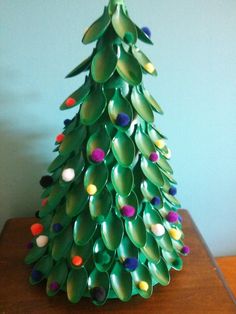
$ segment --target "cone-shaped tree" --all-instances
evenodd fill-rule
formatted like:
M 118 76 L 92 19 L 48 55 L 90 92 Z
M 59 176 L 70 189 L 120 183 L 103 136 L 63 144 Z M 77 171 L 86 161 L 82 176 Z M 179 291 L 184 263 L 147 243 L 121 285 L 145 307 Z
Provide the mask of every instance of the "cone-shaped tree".
M 46 289 L 48 296 L 53 296 L 60 290 L 64 290 L 71 302 L 76 303 L 83 296 L 90 296 L 95 304 L 101 305 L 109 298 L 118 298 L 123 301 L 128 301 L 132 295 L 139 294 L 146 299 L 151 296 L 154 284 L 166 285 L 170 282 L 170 269 L 180 270 L 182 266 L 180 255 L 186 255 L 189 249 L 182 242 L 183 236 L 180 217 L 177 212 L 180 205 L 175 197 L 176 191 L 172 168 L 167 161 L 170 157 L 170 151 L 166 144 L 166 139 L 154 126 L 154 112 L 162 114 L 161 108 L 141 82 L 144 74 L 157 75 L 156 69 L 148 58 L 137 46 L 138 39 L 151 45 L 148 29 L 141 30 L 130 19 L 123 0 L 110 0 L 101 17 L 90 26 L 82 40 L 85 45 L 97 41 L 96 46 L 91 55 L 71 72 L 66 77 L 73 77 L 83 72 L 87 72 L 84 84 L 63 102 L 60 109 L 65 110 L 78 106 L 78 112 L 72 120 L 65 120 L 64 132 L 56 137 L 56 150 L 59 154 L 47 169 L 50 174 L 41 178 L 40 183 L 44 187 L 39 214 L 40 222 L 31 226 L 33 237 L 28 254 L 25 259 L 27 264 L 34 264 L 30 277 L 30 283 L 36 284 L 43 280 L 47 281 Z

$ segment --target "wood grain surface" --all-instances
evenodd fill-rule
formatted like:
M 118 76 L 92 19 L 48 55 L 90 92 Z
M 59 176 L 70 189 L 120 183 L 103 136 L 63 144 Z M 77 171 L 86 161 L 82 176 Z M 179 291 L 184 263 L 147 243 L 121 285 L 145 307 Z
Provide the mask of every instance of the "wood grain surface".
M 23 259 L 27 252 L 26 248 L 26 243 L 31 240 L 30 225 L 37 220 L 34 218 L 18 218 L 8 220 L 4 228 L 0 238 L 0 314 L 6 314 L 23 313 L 21 314 L 42 313 L 48 314 L 53 313 L 63 314 L 66 313 L 78 313 L 82 314 L 93 313 L 145 314 L 149 313 L 160 314 L 164 313 L 169 314 L 181 314 L 196 313 L 200 314 L 221 313 L 236 313 L 236 303 L 223 280 L 220 272 L 187 211 L 182 210 L 185 238 L 185 243 L 191 247 L 191 252 L 189 256 L 184 258 L 184 267 L 181 272 L 171 271 L 171 282 L 168 287 L 155 286 L 152 297 L 146 300 L 138 296 L 133 297 L 128 303 L 124 303 L 118 300 L 111 300 L 101 307 L 95 307 L 89 299 L 84 298 L 77 304 L 70 304 L 64 293 L 60 293 L 55 297 L 49 299 L 45 293 L 45 283 L 38 286 L 31 286 L 28 282 L 30 267 L 24 264 Z
M 233 293 L 236 298 L 236 256 L 226 256 L 224 257 L 220 257 L 216 258 L 217 263 L 219 266 L 224 276 L 224 277 Z

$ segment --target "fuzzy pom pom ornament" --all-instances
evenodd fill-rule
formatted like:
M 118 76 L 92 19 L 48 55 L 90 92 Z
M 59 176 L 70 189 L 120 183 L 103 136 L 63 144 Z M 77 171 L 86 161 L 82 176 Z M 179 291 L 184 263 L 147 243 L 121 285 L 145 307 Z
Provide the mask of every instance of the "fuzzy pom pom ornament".
M 172 186 L 171 188 L 170 186 L 169 193 L 170 195 L 174 196 L 177 194 L 177 190 L 176 187 Z
M 160 197 L 156 196 L 152 198 L 154 199 L 151 200 L 151 204 L 155 206 L 157 206 L 161 204 L 161 200 Z
M 64 169 L 62 173 L 62 180 L 65 182 L 71 182 L 75 177 L 75 172 L 73 168 L 66 168 L 68 169 Z
M 153 162 L 157 162 L 159 159 L 159 154 L 156 152 L 152 152 L 149 157 L 149 160 Z
M 151 31 L 149 27 L 145 26 L 140 29 L 150 38 L 151 36 Z
M 33 268 L 31 275 L 32 280 L 35 281 L 40 281 L 42 279 L 43 275 L 41 271 L 35 270 Z
M 68 98 L 65 102 L 65 104 L 67 107 L 71 107 L 75 105 L 76 104 L 76 100 L 73 98 L 72 97 Z
M 159 237 L 163 236 L 165 232 L 165 229 L 163 225 L 161 224 L 155 224 L 151 225 L 151 230 L 153 234 Z
M 148 291 L 149 287 L 148 283 L 145 281 L 140 281 L 138 285 L 139 289 L 143 291 Z
M 176 223 L 178 220 L 178 213 L 174 211 L 171 211 L 167 214 L 166 219 L 167 221 L 171 223 Z
M 65 137 L 65 135 L 61 133 L 62 134 L 58 134 L 56 137 L 56 142 L 58 143 L 62 143 Z
M 182 235 L 181 231 L 179 229 L 171 228 L 169 231 L 170 236 L 175 240 L 178 240 L 176 241 L 180 240 L 180 239 Z
M 44 207 L 48 204 L 48 198 L 45 198 L 41 200 L 41 206 Z
M 83 260 L 82 257 L 77 255 L 78 256 L 74 256 L 71 261 L 74 266 L 78 267 L 82 265 L 83 264 Z
M 91 296 L 94 301 L 99 302 L 103 302 L 105 300 L 106 296 L 106 292 L 104 288 L 102 287 L 93 287 L 95 288 L 91 289 Z
M 155 145 L 160 149 L 163 149 L 165 147 L 165 143 L 164 139 L 159 139 L 155 141 Z
M 54 224 L 53 224 L 52 228 L 54 232 L 58 233 L 59 232 L 63 229 L 63 227 L 60 223 L 56 223 Z
M 187 255 L 190 253 L 190 248 L 187 246 L 183 246 L 183 248 L 181 250 L 182 254 Z
M 72 120 L 70 119 L 65 119 L 64 121 L 64 125 L 67 126 L 71 123 Z
M 105 157 L 105 153 L 104 150 L 101 149 L 101 148 L 97 148 L 93 150 L 90 156 L 90 158 L 93 162 L 98 163 L 102 162 L 103 161 Z
M 124 267 L 129 271 L 134 271 L 138 266 L 138 259 L 134 257 L 129 257 L 128 259 L 127 257 L 123 263 Z
M 121 212 L 124 217 L 132 217 L 134 216 L 136 211 L 134 207 L 130 205 L 125 205 L 121 208 Z
M 41 247 L 45 247 L 48 243 L 48 236 L 44 235 L 41 235 L 37 237 L 36 240 L 36 245 L 41 248 Z
M 116 120 L 116 124 L 122 127 L 125 127 L 129 125 L 131 120 L 129 116 L 126 113 L 122 112 L 118 114 Z
M 50 286 L 50 290 L 53 291 L 57 291 L 60 287 L 59 283 L 56 281 L 52 281 L 54 282 L 51 282 Z
M 52 176 L 48 175 L 46 175 L 42 177 L 41 178 L 39 182 L 40 184 L 43 188 L 46 188 L 52 185 L 53 184 L 53 180 Z
M 44 226 L 43 225 L 39 223 L 34 223 L 36 224 L 31 225 L 31 227 L 30 227 L 32 235 L 34 236 L 38 235 L 42 233 L 44 229 Z

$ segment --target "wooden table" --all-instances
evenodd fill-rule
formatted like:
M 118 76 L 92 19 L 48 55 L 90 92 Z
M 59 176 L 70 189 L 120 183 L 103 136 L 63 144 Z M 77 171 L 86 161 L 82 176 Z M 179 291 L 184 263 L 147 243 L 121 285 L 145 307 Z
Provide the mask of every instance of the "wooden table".
M 154 288 L 153 296 L 149 299 L 145 300 L 138 296 L 133 297 L 129 303 L 123 303 L 118 300 L 109 301 L 102 307 L 96 307 L 87 299 L 83 299 L 77 304 L 70 304 L 67 300 L 65 294 L 61 293 L 53 298 L 48 298 L 45 293 L 45 289 L 44 285 L 31 287 L 28 282 L 28 278 L 30 271 L 28 266 L 24 265 L 23 259 L 26 253 L 25 244 L 32 238 L 29 229 L 30 225 L 37 219 L 33 218 L 19 218 L 7 220 L 0 239 L 0 314 L 10 314 L 19 313 L 23 314 L 40 313 L 56 313 L 60 314 L 69 313 L 78 313 L 82 314 L 91 313 L 118 313 L 141 314 L 148 313 L 160 314 L 164 313 L 177 314 L 195 313 L 199 314 L 220 313 L 236 313 L 236 304 L 232 296 L 223 279 L 221 274 L 191 218 L 187 211 L 182 211 L 182 215 L 184 219 L 184 229 L 186 242 L 191 248 L 191 254 L 184 258 L 184 269 L 180 272 L 172 272 L 172 279 L 170 285 L 166 287 L 158 286 Z

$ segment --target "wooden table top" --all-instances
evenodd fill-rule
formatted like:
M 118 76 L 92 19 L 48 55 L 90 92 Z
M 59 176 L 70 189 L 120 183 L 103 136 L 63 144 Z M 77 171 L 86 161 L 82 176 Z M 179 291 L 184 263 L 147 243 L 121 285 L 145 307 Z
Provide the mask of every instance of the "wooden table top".
M 24 264 L 23 260 L 27 252 L 25 244 L 31 240 L 31 235 L 29 229 L 30 225 L 37 220 L 34 218 L 18 218 L 8 220 L 4 228 L 0 238 L 0 314 L 10 314 L 19 313 L 23 314 L 40 313 L 56 313 L 60 314 L 69 313 L 79 313 L 83 314 L 92 313 L 97 313 L 142 314 L 147 312 L 157 314 L 167 313 L 168 314 L 175 314 L 196 313 L 200 314 L 219 313 L 236 313 L 236 304 L 225 283 L 222 278 L 222 276 L 191 218 L 187 211 L 180 211 L 183 218 L 185 241 L 191 248 L 191 252 L 189 256 L 184 258 L 184 267 L 181 272 L 171 271 L 172 280 L 168 287 L 156 286 L 151 298 L 146 300 L 138 296 L 133 297 L 129 302 L 125 303 L 118 300 L 108 301 L 103 307 L 95 307 L 88 299 L 84 298 L 77 304 L 70 304 L 64 293 L 59 293 L 56 297 L 50 298 L 46 296 L 45 289 L 45 285 L 32 286 L 28 283 L 28 279 L 30 272 L 30 268 Z

